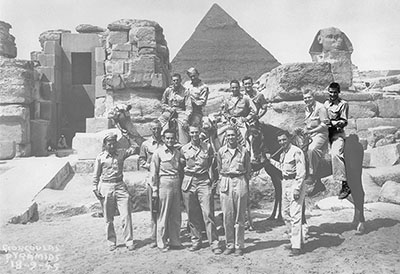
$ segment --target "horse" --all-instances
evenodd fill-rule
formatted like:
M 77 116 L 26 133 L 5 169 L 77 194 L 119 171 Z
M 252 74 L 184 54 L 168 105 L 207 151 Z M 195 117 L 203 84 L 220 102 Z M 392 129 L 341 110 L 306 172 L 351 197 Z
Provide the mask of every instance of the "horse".
M 362 166 L 364 151 L 357 135 L 355 134 L 348 135 L 345 140 L 344 155 L 345 166 L 347 178 L 347 182 L 351 190 L 351 194 L 347 199 L 354 204 L 354 215 L 352 223 L 355 224 L 356 228 L 358 234 L 362 234 L 365 230 L 364 201 L 365 193 L 362 184 Z M 314 176 L 313 176 L 311 184 L 315 184 L 314 188 L 321 184 L 323 185 L 321 179 L 332 174 L 331 157 L 324 157 L 321 161 Z M 305 155 L 307 155 L 308 147 L 311 142 L 310 136 L 297 128 L 294 132 L 292 140 L 295 145 L 299 146 L 303 150 Z

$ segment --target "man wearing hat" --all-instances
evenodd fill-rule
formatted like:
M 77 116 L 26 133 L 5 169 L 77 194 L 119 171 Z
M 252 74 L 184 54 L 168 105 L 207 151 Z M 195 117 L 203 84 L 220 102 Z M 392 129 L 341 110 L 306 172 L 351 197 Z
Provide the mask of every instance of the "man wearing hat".
M 112 251 L 116 249 L 116 235 L 113 222 L 115 213 L 115 207 L 118 206 L 118 209 L 123 220 L 123 235 L 126 246 L 130 252 L 134 250 L 133 239 L 133 235 L 129 195 L 127 187 L 123 181 L 123 170 L 124 160 L 130 156 L 138 153 L 138 146 L 135 144 L 127 149 L 117 149 L 117 134 L 109 132 L 103 139 L 103 150 L 97 157 L 94 164 L 93 185 L 93 191 L 97 198 L 104 199 L 104 215 L 106 222 L 106 229 L 107 239 L 109 243 L 109 250 Z
M 190 125 L 193 124 L 201 125 L 202 121 L 203 114 L 203 110 L 207 102 L 208 97 L 209 93 L 209 89 L 202 81 L 199 77 L 199 73 L 196 68 L 191 67 L 187 71 L 187 75 L 191 80 L 185 83 L 185 87 L 187 91 L 189 91 L 190 96 L 192 104 L 192 111 L 191 116 L 189 122 Z

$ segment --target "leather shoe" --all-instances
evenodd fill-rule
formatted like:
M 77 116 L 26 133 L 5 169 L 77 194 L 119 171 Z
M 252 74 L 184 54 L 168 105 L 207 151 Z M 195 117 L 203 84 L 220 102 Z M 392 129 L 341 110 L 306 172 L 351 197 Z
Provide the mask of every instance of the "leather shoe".
M 135 245 L 131 245 L 127 246 L 128 251 L 134 251 L 135 249 Z
M 342 188 L 339 194 L 338 198 L 340 199 L 344 199 L 348 197 L 351 193 L 351 191 L 346 181 L 343 181 L 342 184 Z
M 159 248 L 160 251 L 164 253 L 169 251 L 170 248 L 167 246 L 163 248 Z
M 242 256 L 244 252 L 242 251 L 244 250 L 239 248 L 235 250 L 235 255 Z
M 155 242 L 153 242 L 150 244 L 150 248 L 156 248 L 157 247 L 157 243 Z
M 169 248 L 171 250 L 179 250 L 184 249 L 186 248 L 182 245 L 170 245 Z
M 189 249 L 189 251 L 193 251 L 191 252 L 196 251 L 201 249 L 201 245 L 192 245 Z
M 298 256 L 302 254 L 302 250 L 300 249 L 294 248 L 293 247 L 289 256 L 291 257 Z
M 233 248 L 228 248 L 222 253 L 225 255 L 229 255 L 234 253 L 235 251 L 235 249 Z
M 212 250 L 215 255 L 218 255 L 222 254 L 222 249 L 218 247 L 219 248 L 215 248 Z
M 113 251 L 116 250 L 117 246 L 116 245 L 112 245 L 110 246 L 109 247 L 109 251 Z
M 284 249 L 287 250 L 292 250 L 292 245 L 290 244 L 286 244 L 285 246 L 284 244 Z

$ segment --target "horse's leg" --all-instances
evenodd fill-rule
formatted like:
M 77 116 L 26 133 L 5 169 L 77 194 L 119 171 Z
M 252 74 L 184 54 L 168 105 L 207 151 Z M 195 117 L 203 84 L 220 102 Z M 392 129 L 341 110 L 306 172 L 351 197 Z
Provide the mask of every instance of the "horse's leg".
M 270 175 L 274 188 L 275 192 L 274 207 L 271 216 L 266 219 L 271 220 L 275 220 L 276 215 L 278 210 L 278 220 L 283 220 L 281 211 L 282 201 L 282 191 L 281 180 L 279 175 L 277 171 L 275 171 L 273 166 L 269 164 L 268 163 L 265 167 L 265 171 Z
M 254 229 L 253 223 L 252 220 L 251 212 L 250 208 L 250 204 L 248 201 L 247 206 L 247 214 L 248 226 L 249 224 L 248 229 L 249 231 L 253 231 Z M 248 190 L 248 194 L 250 197 L 250 191 L 249 182 L 247 185 Z

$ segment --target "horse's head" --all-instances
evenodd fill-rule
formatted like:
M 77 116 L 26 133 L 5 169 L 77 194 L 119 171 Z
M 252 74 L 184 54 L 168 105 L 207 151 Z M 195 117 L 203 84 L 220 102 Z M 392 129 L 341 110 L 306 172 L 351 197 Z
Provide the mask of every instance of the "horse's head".
M 250 147 L 251 165 L 253 170 L 258 169 L 260 169 L 265 160 L 265 155 L 263 154 L 264 150 L 265 141 L 263 132 L 257 124 L 254 124 L 249 126 L 247 131 L 246 134 L 246 141 L 249 145 Z

